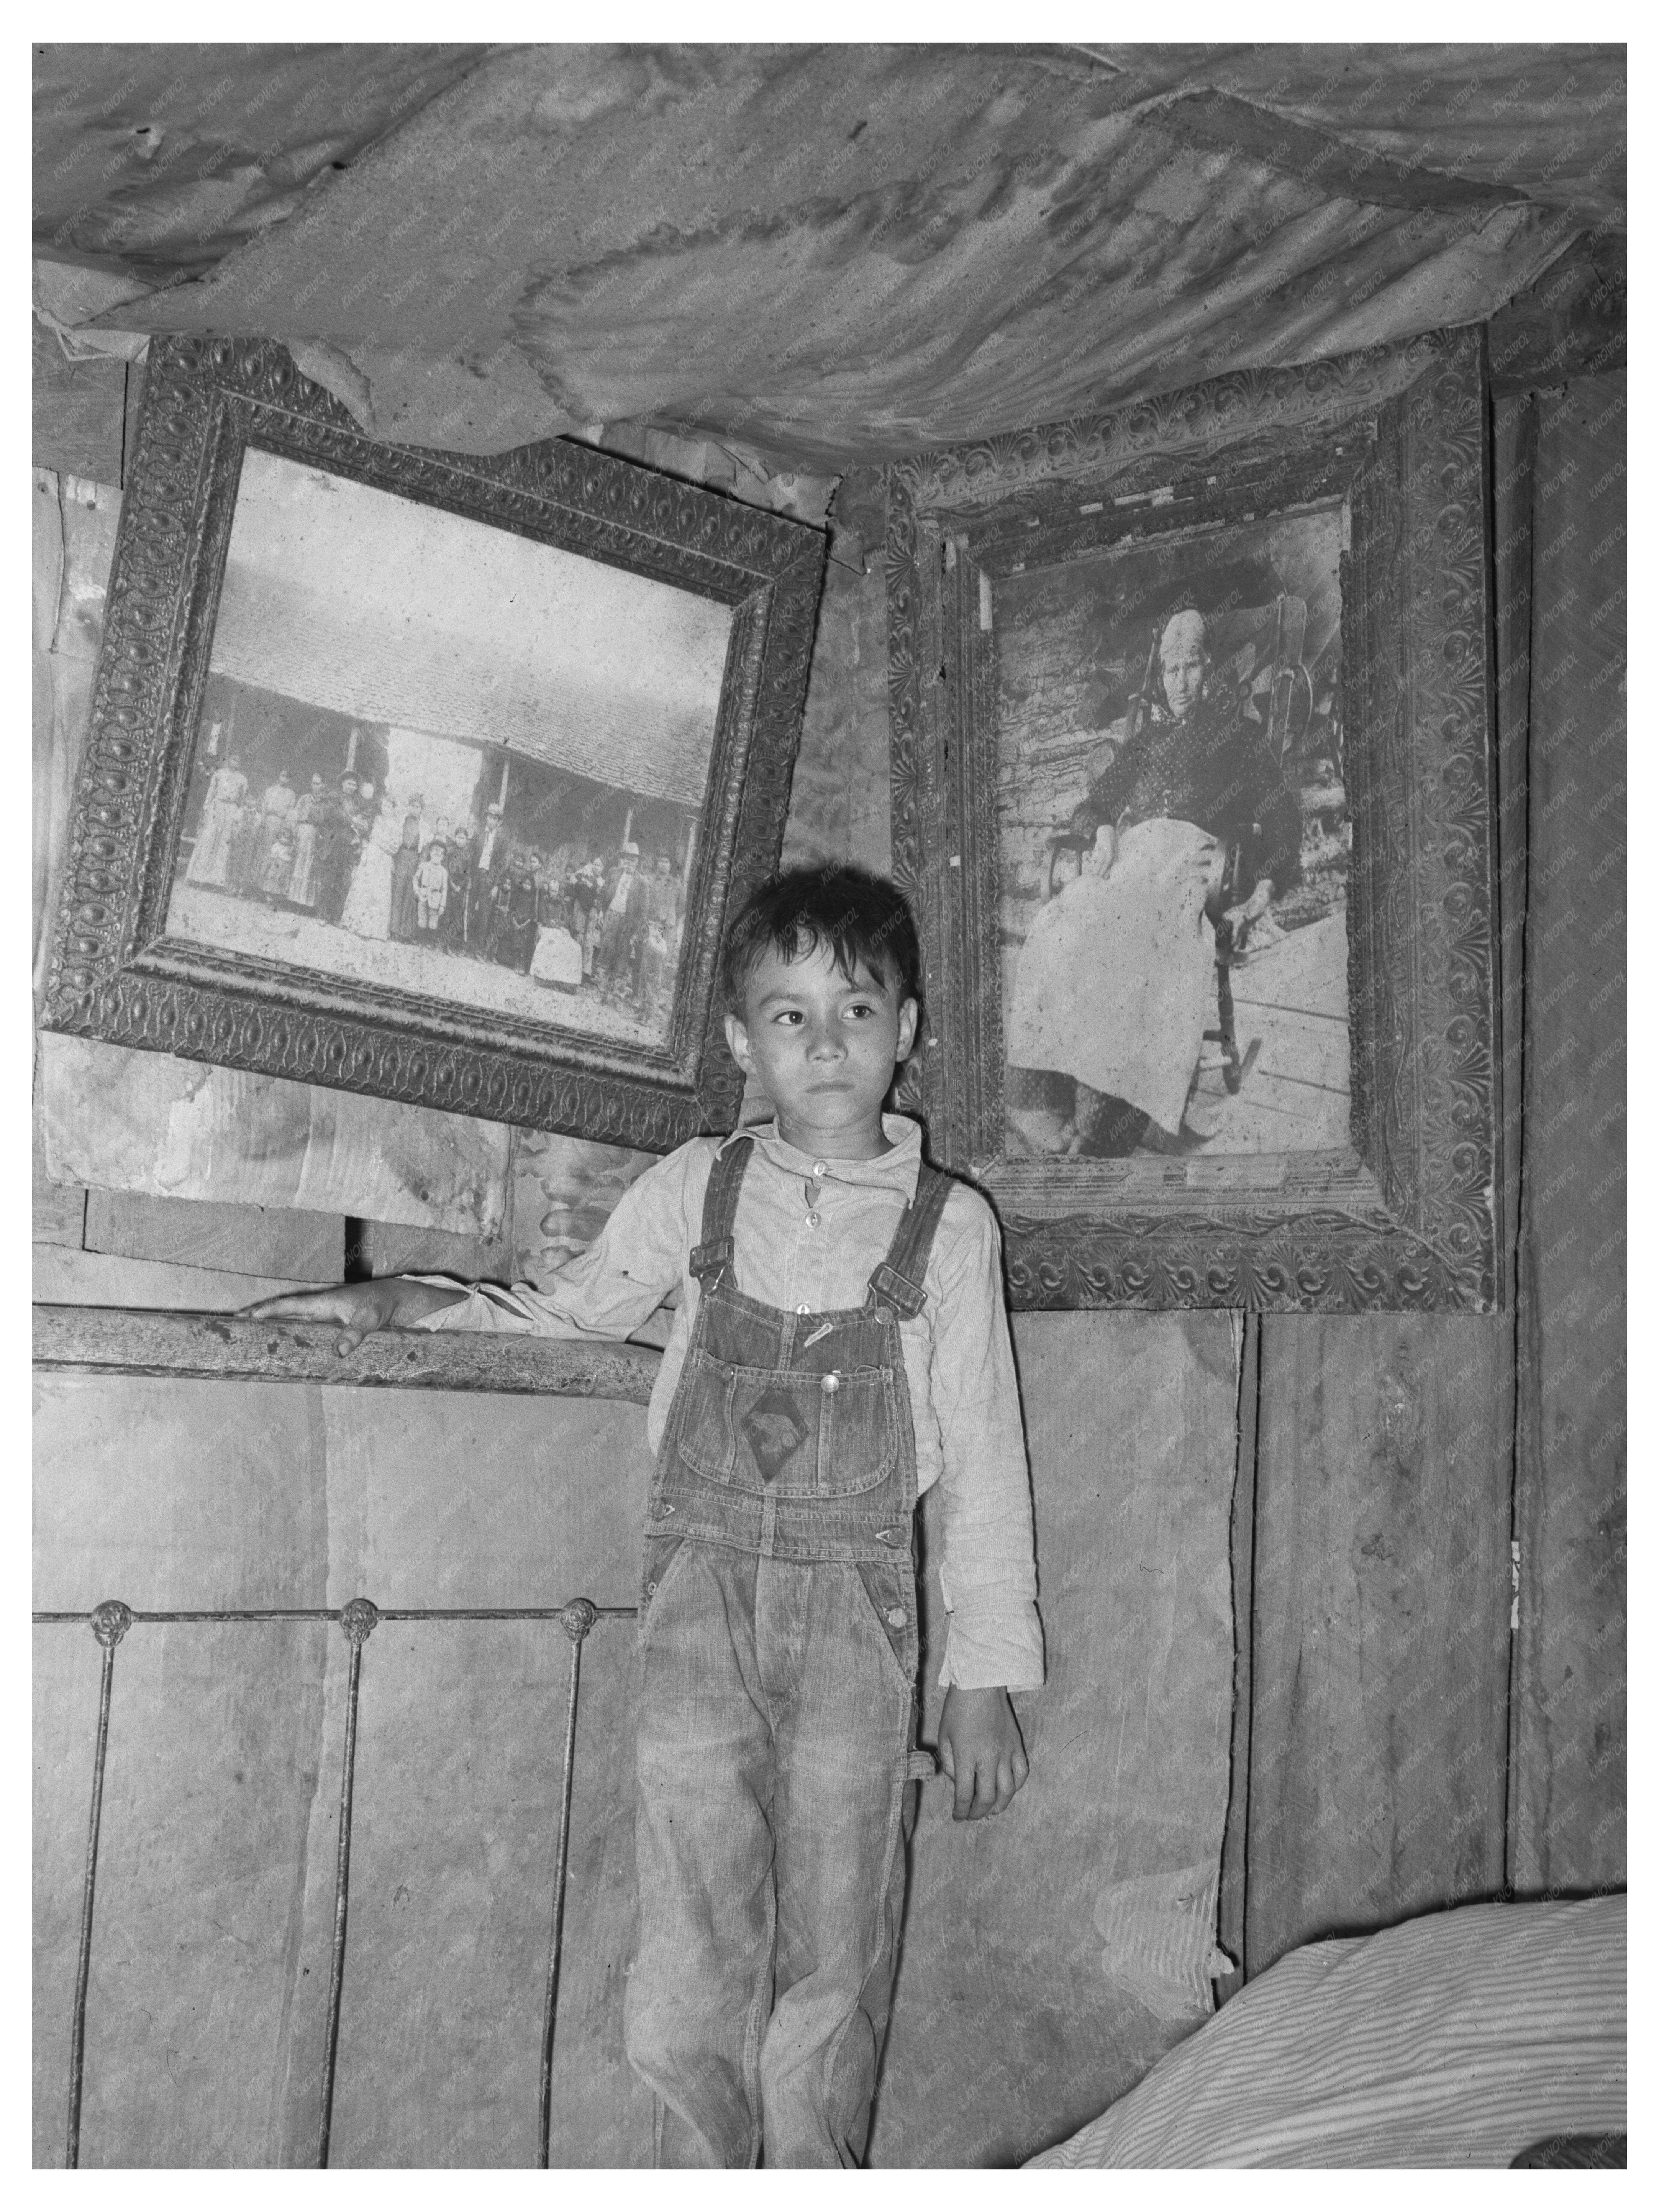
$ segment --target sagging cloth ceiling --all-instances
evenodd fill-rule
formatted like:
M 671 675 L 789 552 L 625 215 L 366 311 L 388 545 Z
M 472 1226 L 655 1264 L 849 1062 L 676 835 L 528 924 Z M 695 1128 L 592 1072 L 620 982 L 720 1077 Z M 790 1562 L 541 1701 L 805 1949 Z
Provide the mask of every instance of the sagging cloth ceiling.
M 378 437 L 482 453 L 563 433 L 623 444 L 655 430 L 720 446 L 803 512 L 837 472 L 924 448 L 1097 410 L 1231 369 L 1307 361 L 1437 326 L 1486 319 L 1583 239 L 1616 239 L 1624 223 L 1625 51 L 1621 46 L 40 46 L 35 47 L 36 307 L 76 349 L 123 350 L 158 331 L 275 336 Z

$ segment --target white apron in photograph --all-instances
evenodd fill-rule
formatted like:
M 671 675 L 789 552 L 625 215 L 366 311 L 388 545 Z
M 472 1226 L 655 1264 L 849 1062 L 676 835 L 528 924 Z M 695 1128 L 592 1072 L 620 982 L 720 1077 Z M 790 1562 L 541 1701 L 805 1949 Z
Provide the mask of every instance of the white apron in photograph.
M 401 843 L 401 810 L 385 809 L 378 815 L 361 854 L 341 915 L 341 927 L 365 938 L 387 939 L 390 933 L 393 854 Z
M 582 949 L 577 939 L 557 925 L 544 925 L 539 931 L 529 972 L 536 981 L 573 990 L 582 981 Z
M 1085 872 L 1038 911 L 1019 956 L 1007 1028 L 1007 1057 L 1013 1066 L 1056 1071 L 1130 1103 L 1171 1134 L 1178 1129 L 1206 1026 L 1215 1018 L 1214 939 L 1203 909 L 1217 840 L 1191 823 L 1160 817 L 1124 830 L 1110 870 L 1103 876 Z

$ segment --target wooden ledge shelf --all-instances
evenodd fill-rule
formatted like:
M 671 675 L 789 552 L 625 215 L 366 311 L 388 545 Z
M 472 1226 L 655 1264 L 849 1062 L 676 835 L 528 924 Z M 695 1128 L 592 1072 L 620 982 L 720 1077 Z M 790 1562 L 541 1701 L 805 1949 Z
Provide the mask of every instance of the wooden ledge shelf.
M 376 1332 L 344 1359 L 335 1352 L 338 1326 L 287 1322 L 260 1322 L 217 1315 L 37 1304 L 33 1309 L 33 1360 L 39 1371 L 157 1376 L 181 1379 L 244 1380 L 607 1398 L 644 1404 L 648 1400 L 662 1355 L 654 1349 L 625 1343 L 599 1344 L 526 1336 L 396 1330 Z

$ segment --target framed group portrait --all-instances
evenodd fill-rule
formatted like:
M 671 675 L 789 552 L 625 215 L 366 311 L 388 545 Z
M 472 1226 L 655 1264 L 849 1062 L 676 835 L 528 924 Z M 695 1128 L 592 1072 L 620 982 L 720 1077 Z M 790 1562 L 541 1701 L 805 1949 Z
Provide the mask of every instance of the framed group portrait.
M 53 1029 L 658 1152 L 736 1120 L 742 1082 L 720 1033 L 717 951 L 727 909 L 775 866 L 780 851 L 825 550 L 821 532 L 563 440 L 492 457 L 433 453 L 374 441 L 275 343 L 188 338 L 155 341 L 124 498 L 45 1018 Z
M 1014 1304 L 1490 1310 L 1495 1304 L 1498 1147 L 1495 758 L 1490 650 L 1484 360 L 1479 333 L 1442 334 L 1307 368 L 1240 374 L 1122 410 L 927 455 L 890 469 L 888 561 L 895 868 L 921 918 L 927 1006 L 907 1088 L 938 1160 L 981 1186 L 1000 1213 Z

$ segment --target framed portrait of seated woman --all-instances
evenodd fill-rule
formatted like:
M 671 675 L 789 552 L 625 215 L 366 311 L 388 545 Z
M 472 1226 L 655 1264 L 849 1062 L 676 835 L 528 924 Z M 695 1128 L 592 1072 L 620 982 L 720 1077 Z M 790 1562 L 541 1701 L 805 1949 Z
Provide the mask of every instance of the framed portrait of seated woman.
M 1243 373 L 1091 417 L 926 454 L 888 471 L 893 863 L 921 917 L 927 993 L 920 1043 L 903 1088 L 939 1162 L 977 1182 L 1000 1215 L 1010 1299 L 1017 1305 L 1491 1310 L 1498 1302 L 1496 1208 L 1502 1180 L 1497 946 L 1497 765 L 1492 692 L 1484 356 L 1480 332 L 1441 333 L 1310 367 Z
M 725 1045 L 715 975 L 726 913 L 777 864 L 826 550 L 824 532 L 562 439 L 491 455 L 428 452 L 374 440 L 274 342 L 168 337 L 151 343 L 133 461 L 127 473 L 44 1019 L 49 1028 L 469 1115 L 659 1152 L 737 1119 L 743 1080 Z

